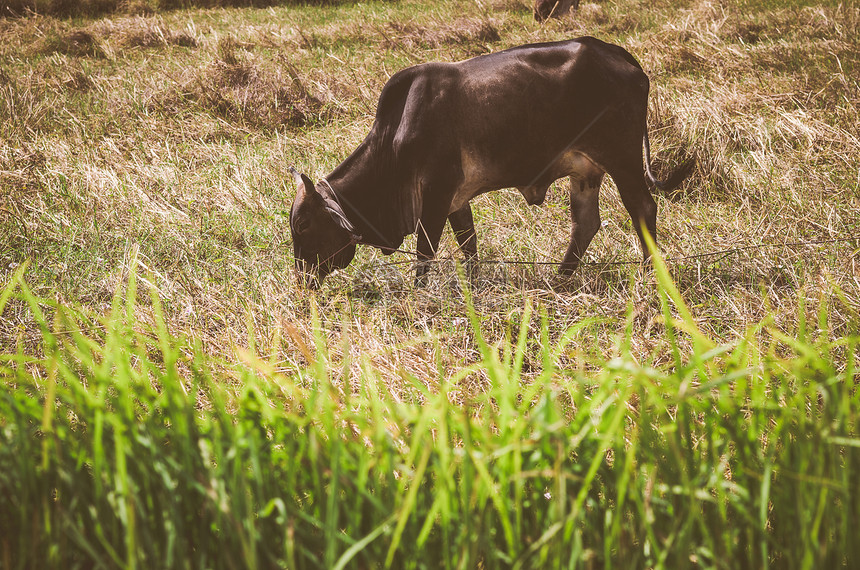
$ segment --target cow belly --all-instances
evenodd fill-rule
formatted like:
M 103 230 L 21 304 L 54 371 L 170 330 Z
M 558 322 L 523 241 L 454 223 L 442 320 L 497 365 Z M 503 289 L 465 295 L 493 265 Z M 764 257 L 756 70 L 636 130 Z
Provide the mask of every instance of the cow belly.
M 529 204 L 540 204 L 544 201 L 549 185 L 556 180 L 565 176 L 569 176 L 590 186 L 593 181 L 601 179 L 605 170 L 583 153 L 573 149 L 562 154 L 541 169 L 524 175 L 507 166 L 503 167 L 491 165 L 467 152 L 462 152 L 462 162 L 463 180 L 453 198 L 449 213 L 455 212 L 463 207 L 474 197 L 482 193 L 509 187 L 516 187 Z M 519 182 L 525 178 L 531 179 L 526 185 Z

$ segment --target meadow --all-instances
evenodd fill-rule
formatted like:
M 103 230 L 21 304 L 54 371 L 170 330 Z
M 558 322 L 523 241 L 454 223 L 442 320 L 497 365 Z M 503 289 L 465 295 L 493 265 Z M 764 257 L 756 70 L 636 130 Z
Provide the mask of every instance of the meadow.
M 313 3 L 172 0 L 0 1 L 0 456 L 0 567 L 425 568 L 854 568 L 860 561 L 855 529 L 860 525 L 860 398 L 856 386 L 860 312 L 860 9 L 848 2 L 798 0 L 585 0 L 570 18 L 538 25 L 524 0 Z M 381 86 L 395 71 L 423 61 L 457 60 L 525 43 L 592 35 L 628 48 L 652 79 L 649 130 L 658 174 L 694 154 L 697 168 L 679 190 L 657 194 L 659 259 L 643 270 L 635 232 L 610 179 L 601 188 L 602 226 L 578 272 L 568 279 L 555 274 L 568 239 L 567 180 L 557 181 L 542 207 L 529 207 L 514 190 L 474 199 L 481 274 L 470 287 L 459 278 L 457 243 L 447 232 L 426 288 L 413 287 L 411 258 L 360 247 L 356 259 L 316 291 L 301 290 L 294 276 L 288 214 L 295 191 L 288 167 L 294 165 L 316 180 L 329 172 L 366 136 Z

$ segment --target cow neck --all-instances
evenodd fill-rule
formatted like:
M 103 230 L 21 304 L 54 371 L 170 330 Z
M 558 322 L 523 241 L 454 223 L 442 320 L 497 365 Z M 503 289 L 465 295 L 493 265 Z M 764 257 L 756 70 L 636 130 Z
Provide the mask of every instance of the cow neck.
M 362 197 L 349 197 L 344 193 L 338 193 L 332 184 L 328 179 L 324 178 L 320 180 L 320 186 L 324 185 L 326 188 L 325 193 L 330 195 L 332 199 L 336 202 L 344 216 L 362 236 L 360 243 L 381 247 L 387 245 L 389 240 L 380 229 L 380 224 L 376 221 L 370 220 L 357 205 L 362 203 Z
M 365 143 L 363 143 L 327 177 L 322 180 L 342 209 L 350 222 L 358 229 L 364 244 L 385 248 L 401 243 L 403 236 L 393 236 L 392 220 L 396 219 L 393 211 L 388 211 L 391 207 L 391 200 L 387 198 L 384 190 L 392 187 L 392 181 L 386 180 L 375 166 Z

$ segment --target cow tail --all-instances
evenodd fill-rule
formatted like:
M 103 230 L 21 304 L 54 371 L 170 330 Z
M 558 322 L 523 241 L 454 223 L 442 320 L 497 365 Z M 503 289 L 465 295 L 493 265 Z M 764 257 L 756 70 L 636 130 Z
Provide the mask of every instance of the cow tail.
M 695 156 L 689 158 L 673 171 L 666 180 L 660 180 L 656 178 L 652 171 L 650 152 L 650 146 L 648 132 L 646 127 L 643 137 L 644 155 L 645 169 L 648 180 L 658 189 L 662 191 L 670 191 L 676 188 L 692 171 L 696 161 Z

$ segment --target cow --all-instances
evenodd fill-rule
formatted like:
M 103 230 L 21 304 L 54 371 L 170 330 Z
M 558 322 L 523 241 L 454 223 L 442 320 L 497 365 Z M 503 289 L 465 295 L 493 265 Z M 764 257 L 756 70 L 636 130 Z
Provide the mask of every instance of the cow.
M 424 63 L 396 72 L 382 89 L 373 125 L 363 142 L 339 165 L 317 184 L 290 166 L 298 190 L 289 217 L 297 272 L 301 283 L 315 289 L 331 271 L 348 266 L 359 243 L 374 246 L 387 255 L 399 249 L 406 235 L 417 232 L 416 286 L 424 283 L 447 219 L 467 262 L 475 259 L 478 245 L 469 201 L 479 194 L 503 188 L 516 188 L 530 205 L 541 205 L 552 182 L 570 176 L 571 239 L 558 271 L 564 276 L 573 272 L 600 226 L 598 191 L 605 173 L 613 178 L 640 241 L 645 262 L 650 257 L 644 232 L 656 239 L 656 206 L 648 184 L 667 190 L 676 186 L 691 172 L 692 158 L 675 169 L 664 182 L 652 175 L 646 120 L 650 82 L 637 61 L 624 49 L 589 36 L 573 40 L 525 45 L 455 63 Z
M 581 0 L 535 0 L 533 12 L 534 18 L 538 22 L 543 22 L 551 18 L 561 18 L 570 13 L 571 9 L 577 10 Z

